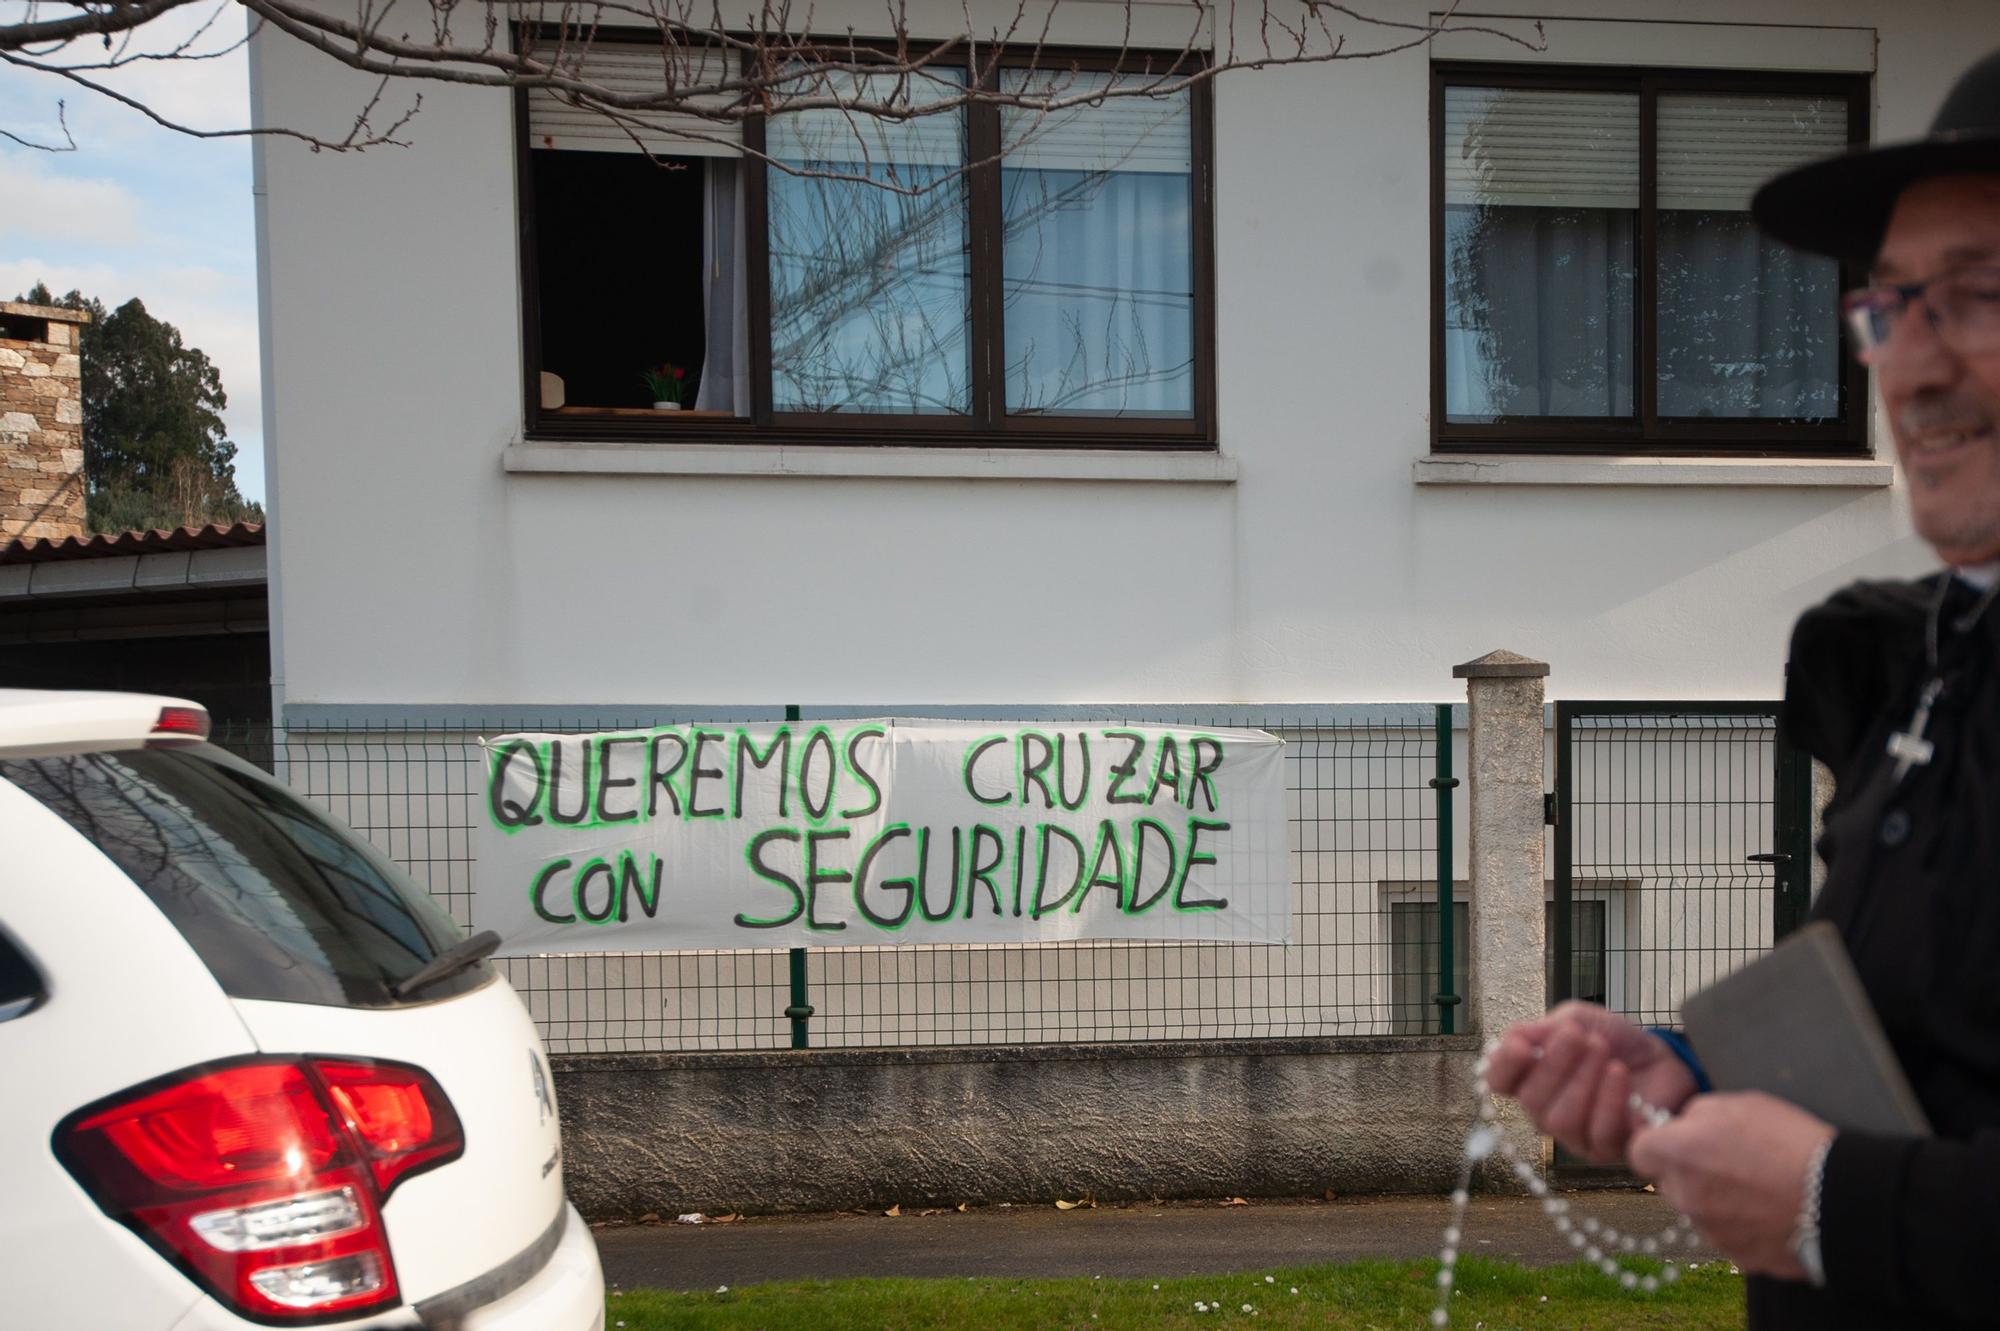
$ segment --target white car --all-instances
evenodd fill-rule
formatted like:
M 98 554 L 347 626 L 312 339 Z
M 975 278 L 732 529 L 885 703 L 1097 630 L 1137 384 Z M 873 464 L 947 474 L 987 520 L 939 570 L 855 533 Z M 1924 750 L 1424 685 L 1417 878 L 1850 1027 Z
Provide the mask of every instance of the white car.
M 206 743 L 208 716 L 194 704 L 139 695 L 0 690 L 0 1323 L 10 1327 L 205 1331 L 263 1326 L 462 1328 L 466 1331 L 591 1331 L 604 1325 L 604 1284 L 592 1235 L 565 1197 L 559 1129 L 546 1055 L 520 999 L 485 959 L 499 941 L 488 933 L 467 939 L 443 911 L 365 841 L 250 764 Z

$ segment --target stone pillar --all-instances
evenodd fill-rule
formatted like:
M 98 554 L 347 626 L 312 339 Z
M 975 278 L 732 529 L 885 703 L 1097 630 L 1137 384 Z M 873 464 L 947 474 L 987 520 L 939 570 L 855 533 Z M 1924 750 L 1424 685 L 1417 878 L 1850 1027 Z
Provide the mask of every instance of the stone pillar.
M 66 308 L 0 301 L 0 545 L 16 539 L 79 537 L 85 533 L 84 469 L 79 331 L 90 315 Z
M 1503 649 L 1454 667 L 1453 676 L 1467 681 L 1470 887 L 1471 997 L 1481 1036 L 1491 1040 L 1513 1022 L 1541 1015 L 1545 1008 L 1544 913 L 1545 858 L 1544 819 L 1544 681 L 1550 666 Z M 1512 1101 L 1502 1103 L 1501 1121 L 1525 1160 L 1541 1160 L 1542 1140 Z M 1505 1185 L 1490 1172 L 1487 1181 Z

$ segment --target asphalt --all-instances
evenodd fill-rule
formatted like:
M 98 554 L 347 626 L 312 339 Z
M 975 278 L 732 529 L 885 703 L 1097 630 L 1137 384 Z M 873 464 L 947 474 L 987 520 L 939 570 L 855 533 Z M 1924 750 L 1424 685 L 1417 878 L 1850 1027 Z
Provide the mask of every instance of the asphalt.
M 701 1290 L 766 1282 L 875 1276 L 938 1277 L 1094 1276 L 1136 1278 L 1227 1273 L 1378 1257 L 1434 1257 L 1451 1210 L 1445 1198 L 1372 1197 L 1353 1200 L 1149 1203 L 1059 1209 L 1052 1205 L 988 1205 L 959 1210 L 818 1214 L 742 1218 L 726 1223 L 659 1223 L 598 1227 L 595 1232 L 609 1286 Z M 1479 1196 L 1471 1201 L 1461 1243 L 1464 1252 L 1540 1266 L 1577 1260 L 1577 1254 L 1549 1223 L 1535 1199 Z M 1636 1236 L 1655 1233 L 1675 1222 L 1670 1206 L 1639 1190 L 1568 1193 L 1574 1218 L 1591 1217 Z M 1690 1260 L 1712 1260 L 1712 1252 L 1685 1250 Z

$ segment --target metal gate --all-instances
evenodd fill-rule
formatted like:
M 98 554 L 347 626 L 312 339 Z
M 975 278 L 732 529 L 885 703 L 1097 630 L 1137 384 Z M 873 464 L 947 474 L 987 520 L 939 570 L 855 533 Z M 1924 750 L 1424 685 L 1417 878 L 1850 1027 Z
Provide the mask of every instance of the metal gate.
M 1548 908 L 1547 986 L 1550 1003 L 1575 996 L 1600 1002 L 1643 1025 L 1678 1026 L 1682 999 L 1758 955 L 1803 922 L 1811 897 L 1811 766 L 1809 756 L 1778 741 L 1776 703 L 1594 702 L 1556 703 L 1554 793 L 1549 798 L 1554 871 Z

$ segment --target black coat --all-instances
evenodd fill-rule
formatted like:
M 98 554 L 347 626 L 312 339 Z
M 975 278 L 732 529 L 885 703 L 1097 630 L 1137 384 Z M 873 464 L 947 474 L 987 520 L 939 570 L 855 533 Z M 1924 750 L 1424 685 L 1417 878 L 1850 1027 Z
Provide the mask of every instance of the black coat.
M 1907 726 L 1926 681 L 1925 626 L 1939 583 L 1857 584 L 1801 617 L 1793 635 L 1782 728 L 1832 769 L 1838 784 L 1819 847 L 1829 873 L 1812 915 L 1835 923 L 1936 1135 L 1922 1140 L 1843 1131 L 1827 1157 L 1822 1206 L 1822 1249 L 1828 1288 L 1760 1279 L 1749 1282 L 1750 1326 L 1755 1329 L 2000 1326 L 2000 1010 L 2000 604 L 1963 632 L 1953 622 L 1977 603 L 1976 591 L 1954 579 L 1941 618 L 1939 657 L 1945 686 L 1926 732 L 1936 752 L 1897 784 L 1885 749 L 1889 736 Z

